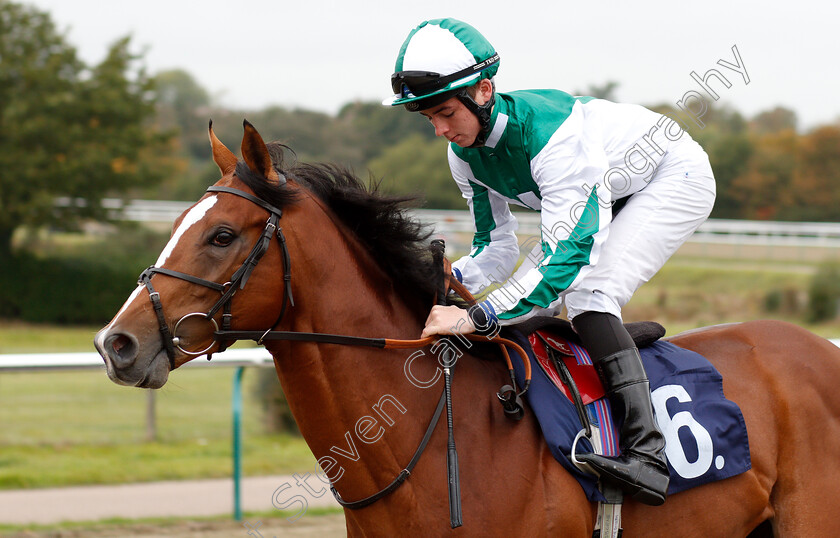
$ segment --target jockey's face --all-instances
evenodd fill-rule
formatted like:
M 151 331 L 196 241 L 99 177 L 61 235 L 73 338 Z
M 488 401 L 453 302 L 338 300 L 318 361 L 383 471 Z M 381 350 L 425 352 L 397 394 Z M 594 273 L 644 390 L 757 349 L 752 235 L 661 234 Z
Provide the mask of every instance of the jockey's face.
M 479 133 L 480 127 L 477 117 L 467 109 L 457 97 L 453 97 L 435 107 L 419 112 L 427 117 L 434 127 L 436 136 L 444 136 L 451 142 L 461 147 L 468 147 L 472 145 Z
M 435 136 L 444 136 L 451 142 L 461 147 L 468 147 L 472 145 L 480 132 L 480 125 L 476 116 L 455 96 L 434 107 L 419 112 L 430 120 L 435 129 Z M 492 85 L 487 79 L 480 81 L 478 90 L 474 98 L 479 105 L 483 104 L 492 96 Z

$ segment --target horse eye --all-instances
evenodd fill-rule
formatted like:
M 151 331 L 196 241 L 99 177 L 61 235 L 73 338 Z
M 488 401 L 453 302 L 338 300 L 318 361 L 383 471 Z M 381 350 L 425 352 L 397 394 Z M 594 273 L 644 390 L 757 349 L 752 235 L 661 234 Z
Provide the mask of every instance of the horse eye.
M 235 238 L 234 234 L 228 230 L 220 230 L 211 238 L 210 243 L 213 245 L 223 247 L 229 246 Z

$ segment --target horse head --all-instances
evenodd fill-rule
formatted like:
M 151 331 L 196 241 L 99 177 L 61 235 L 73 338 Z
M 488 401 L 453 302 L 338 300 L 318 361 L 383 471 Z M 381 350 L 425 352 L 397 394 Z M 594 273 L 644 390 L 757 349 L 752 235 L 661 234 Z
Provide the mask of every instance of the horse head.
M 95 336 L 95 345 L 105 361 L 109 378 L 120 384 L 154 388 L 164 385 L 170 371 L 198 356 L 222 351 L 228 343 L 224 333 L 231 330 L 268 331 L 297 322 L 297 332 L 316 331 L 378 336 L 376 328 L 414 338 L 419 334 L 429 297 L 434 291 L 433 271 L 426 248 L 427 230 L 406 214 L 404 204 L 413 198 L 388 196 L 363 185 L 352 173 L 339 167 L 298 163 L 284 167 L 282 144 L 266 144 L 254 127 L 245 121 L 240 160 L 215 136 L 211 124 L 209 132 L 213 158 L 223 177 L 175 222 L 172 236 L 155 264 L 141 274 L 138 286 L 111 322 Z M 287 316 L 299 293 L 292 290 L 291 259 L 305 267 L 296 271 L 294 286 L 309 295 L 295 305 L 294 316 Z M 416 301 L 422 295 L 423 307 Z
M 95 346 L 104 359 L 110 380 L 120 384 L 159 389 L 167 381 L 169 372 L 197 356 L 220 350 L 225 346 L 214 337 L 214 332 L 234 319 L 243 326 L 265 327 L 269 318 L 278 319 L 287 301 L 292 301 L 290 281 L 283 279 L 282 271 L 289 267 L 285 239 L 280 247 L 274 246 L 282 236 L 279 225 L 283 202 L 295 201 L 298 190 L 278 171 L 282 166 L 282 152 L 271 152 L 255 128 L 246 121 L 241 148 L 243 160 L 239 160 L 214 134 L 211 123 L 209 131 L 213 157 L 223 176 L 203 197 L 176 220 L 171 238 L 155 263 L 141 275 L 138 286 L 111 322 L 95 336 Z M 254 191 L 262 189 L 275 191 L 275 205 L 261 200 Z

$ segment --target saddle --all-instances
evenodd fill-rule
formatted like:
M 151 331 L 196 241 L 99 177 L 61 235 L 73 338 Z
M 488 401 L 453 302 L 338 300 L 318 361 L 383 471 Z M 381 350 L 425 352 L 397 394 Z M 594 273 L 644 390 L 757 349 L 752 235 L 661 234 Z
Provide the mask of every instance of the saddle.
M 562 338 L 580 344 L 580 339 L 568 320 L 554 317 L 542 316 L 535 316 L 513 327 L 528 336 L 539 331 L 554 334 Z M 659 323 L 652 321 L 624 323 L 625 327 L 638 348 L 647 347 L 665 335 L 666 329 Z
M 602 384 L 581 344 L 580 340 L 569 321 L 563 319 L 545 316 L 533 318 L 514 327 L 519 330 L 526 336 L 537 363 L 569 400 L 573 401 L 581 415 L 583 405 L 589 404 L 603 397 L 605 393 Z M 653 321 L 645 321 L 624 324 L 637 347 L 641 349 L 650 345 L 661 338 L 666 332 L 663 326 Z

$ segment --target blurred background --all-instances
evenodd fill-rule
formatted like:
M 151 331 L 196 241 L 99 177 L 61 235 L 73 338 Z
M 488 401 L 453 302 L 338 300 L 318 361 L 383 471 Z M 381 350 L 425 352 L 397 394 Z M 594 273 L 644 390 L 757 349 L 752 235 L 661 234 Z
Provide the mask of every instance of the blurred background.
M 464 203 L 447 169 L 445 144 L 421 116 L 383 107 L 396 54 L 408 31 L 423 19 L 450 15 L 472 23 L 493 42 L 503 58 L 496 85 L 500 91 L 547 87 L 648 106 L 679 121 L 710 155 L 719 193 L 711 220 L 625 308 L 626 320 L 656 319 L 672 333 L 709 324 L 765 318 L 790 320 L 828 338 L 840 337 L 840 255 L 840 72 L 831 67 L 840 49 L 833 26 L 840 15 L 838 4 L 806 0 L 793 8 L 775 1 L 756 7 L 719 1 L 680 5 L 651 1 L 565 5 L 555 2 L 484 2 L 479 6 L 432 1 L 410 8 L 383 2 L 219 2 L 0 0 L 0 354 L 92 351 L 92 335 L 111 318 L 134 287 L 138 273 L 153 262 L 167 240 L 173 216 L 219 178 L 207 142 L 208 119 L 227 146 L 237 148 L 245 117 L 268 139 L 288 144 L 302 161 L 337 161 L 390 192 L 422 194 L 421 215 L 452 239 L 450 258 L 462 254 L 470 235 L 462 227 Z M 177 371 L 151 407 L 146 393 L 115 386 L 99 371 L 0 372 L 0 490 L 222 476 L 230 476 L 230 368 Z M 245 377 L 245 475 L 278 474 L 314 468 L 314 458 L 298 437 L 272 369 L 253 369 Z M 157 209 L 154 216 L 130 216 L 121 208 L 138 203 Z

